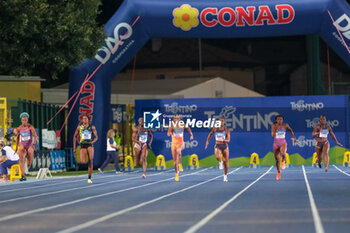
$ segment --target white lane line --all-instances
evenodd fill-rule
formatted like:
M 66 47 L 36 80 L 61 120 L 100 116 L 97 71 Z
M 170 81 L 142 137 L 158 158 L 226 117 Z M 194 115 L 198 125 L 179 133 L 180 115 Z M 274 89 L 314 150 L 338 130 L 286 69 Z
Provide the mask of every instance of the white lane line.
M 136 176 L 138 177 L 133 177 L 120 180 L 115 180 L 102 183 L 98 184 L 94 184 L 81 187 L 69 188 L 71 189 L 57 190 L 53 191 L 39 194 L 32 195 L 28 195 L 23 197 L 19 197 L 11 199 L 4 200 L 0 201 L 0 204 L 5 203 L 22 200 L 38 197 L 56 194 L 66 192 L 77 190 L 85 189 L 87 188 L 91 188 L 103 185 L 115 183 L 119 183 L 124 181 L 136 179 L 140 179 L 141 181 L 141 177 Z M 159 173 L 148 175 L 148 177 L 151 176 L 155 176 L 163 174 L 165 172 L 161 172 Z
M 74 180 L 54 183 L 46 184 L 38 186 L 33 186 L 21 188 L 5 189 L 7 190 L 0 191 L 0 193 L 4 193 L 14 191 L 18 191 L 30 189 L 35 189 L 35 190 L 39 188 L 53 186 L 63 184 L 79 182 L 86 180 L 86 178 L 81 178 L 87 176 L 87 174 L 84 174 L 84 175 L 65 177 L 56 178 L 44 180 L 36 180 L 29 183 L 26 182 L 22 183 L 8 183 L 11 185 L 16 185 L 16 187 L 17 187 L 24 184 L 28 184 L 27 186 L 30 184 L 34 183 L 38 183 L 46 181 L 50 181 L 54 182 L 58 180 L 68 179 L 73 178 L 79 178 Z M 97 173 L 93 174 L 93 180 L 96 180 L 103 179 L 111 177 L 120 177 L 129 174 L 135 174 L 140 172 L 136 169 L 135 171 L 126 173 L 122 173 L 119 175 L 113 174 L 115 175 L 103 175 L 99 173 Z M 167 173 L 167 170 L 162 171 Z M 9 187 L 13 187 L 15 186 L 11 186 Z M 98 175 L 97 177 L 95 176 Z
M 321 219 L 318 212 L 313 196 L 311 189 L 309 184 L 304 166 L 303 164 L 302 167 L 302 168 L 306 185 L 311 207 L 315 230 L 316 233 L 324 233 L 324 230 Z
M 59 182 L 47 184 L 38 186 L 32 186 L 23 188 L 19 188 L 11 189 L 0 191 L 0 193 L 4 193 L 14 191 L 18 191 L 30 189 L 34 189 L 36 190 L 39 188 L 52 186 L 64 184 L 80 182 L 86 180 L 85 178 L 83 179 L 79 176 L 80 179 L 75 179 L 75 180 Z M 99 177 L 101 176 L 93 178 L 93 180 L 105 178 L 112 177 L 118 177 L 118 175 L 107 175 L 109 176 Z M 68 177 L 66 178 L 55 178 L 51 180 L 50 181 L 54 182 L 55 180 L 68 179 L 73 177 Z M 42 181 L 44 181 L 43 179 Z M 49 181 L 48 179 L 47 181 Z
M 40 212 L 54 209 L 86 201 L 93 199 L 107 196 L 136 189 L 149 186 L 167 181 L 175 179 L 172 177 L 170 178 L 154 182 L 128 188 L 127 188 L 120 190 L 109 192 L 97 195 L 87 197 L 76 200 L 50 206 L 36 209 L 28 211 L 25 211 L 15 214 L 8 215 L 0 218 L 0 222 L 1 222 L 12 219 L 25 216 L 36 213 Z M 195 174 L 208 170 L 208 168 L 196 172 L 180 176 L 181 177 L 183 177 Z
M 69 181 L 60 182 L 56 183 L 52 183 L 44 185 L 37 186 L 33 186 L 22 188 L 9 189 L 1 191 L 0 192 L 0 193 L 4 193 L 14 191 L 18 191 L 30 189 L 34 189 L 37 190 L 38 188 L 47 187 L 64 184 L 70 183 L 74 183 L 84 181 L 87 179 L 83 178 L 85 179 L 81 179 Z M 111 177 L 117 177 L 115 178 L 123 177 L 129 174 L 129 173 L 132 174 L 140 173 L 135 171 L 133 172 L 129 172 L 128 174 L 124 173 L 119 175 L 114 175 L 100 176 L 93 178 L 93 181 L 99 179 L 103 179 Z M 172 172 L 169 170 L 165 170 L 160 173 L 167 173 Z M 76 176 L 80 178 L 81 178 L 81 176 L 85 176 L 87 175 L 80 175 L 80 176 Z M 66 178 L 56 178 L 59 179 L 67 179 L 68 177 Z M 156 174 L 150 174 L 152 175 L 147 175 L 149 176 L 153 176 Z M 137 177 L 133 176 L 136 180 L 138 177 L 137 175 Z M 53 181 L 57 179 L 54 179 L 50 181 Z M 44 180 L 39 180 L 42 181 L 46 181 Z M 91 188 L 91 185 L 90 186 Z
M 185 231 L 185 233 L 193 233 L 197 231 L 218 214 L 231 203 L 235 200 L 242 194 L 257 182 L 267 174 L 270 172 L 273 167 L 272 165 L 268 170 L 255 180 L 227 201 L 220 206 L 198 222 Z
M 56 233 L 69 233 L 78 231 L 94 225 L 102 222 L 131 211 L 142 207 L 153 203 L 182 192 L 192 189 L 196 187 L 212 181 L 219 178 L 223 176 L 224 175 L 220 175 L 205 181 L 182 189 L 171 193 L 166 194 L 152 200 L 144 202 L 141 203 L 128 208 L 126 208 L 117 212 L 112 213 L 96 219 L 89 221 L 86 222 L 82 224 L 77 225 L 73 227 L 62 230 Z M 231 174 L 237 171 L 243 167 L 240 167 L 227 174 Z
M 339 171 L 344 174 L 348 176 L 350 176 L 350 174 L 340 169 L 335 165 L 332 166 L 334 167 Z

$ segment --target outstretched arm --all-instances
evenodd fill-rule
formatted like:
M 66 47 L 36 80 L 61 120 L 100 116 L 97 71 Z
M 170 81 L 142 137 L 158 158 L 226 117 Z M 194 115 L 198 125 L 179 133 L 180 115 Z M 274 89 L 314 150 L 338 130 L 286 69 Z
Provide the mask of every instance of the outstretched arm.
M 213 134 L 215 133 L 216 129 L 217 128 L 213 128 L 209 134 L 206 141 L 205 149 L 206 149 L 209 143 L 209 141 Z
M 77 137 L 79 133 L 79 126 L 78 126 L 74 134 L 73 139 L 73 151 L 75 154 L 76 150 L 76 143 Z
M 90 143 L 93 144 L 98 140 L 98 138 L 97 131 L 95 126 L 92 126 L 92 130 L 94 135 L 94 140 Z
M 136 143 L 141 144 L 140 140 L 139 142 L 138 139 L 138 132 L 136 128 L 136 130 L 134 129 L 133 128 L 132 141 Z
M 229 143 L 230 141 L 230 131 L 227 127 L 226 132 L 227 137 L 224 141 L 225 143 Z
M 288 123 L 286 127 L 287 129 L 291 134 L 293 138 L 294 144 L 296 142 L 296 138 L 293 131 L 289 125 Z
M 171 126 L 168 127 L 167 136 L 170 137 L 171 136 L 172 128 Z
M 344 146 L 342 144 L 337 141 L 339 140 L 337 140 L 335 135 L 334 132 L 333 132 L 331 127 L 327 127 L 329 128 L 329 131 L 332 137 L 333 138 L 337 145 L 342 146 Z
M 274 139 L 276 135 L 276 126 L 277 125 L 273 124 L 271 126 L 271 135 Z
M 151 145 L 153 140 L 153 136 L 151 130 L 148 130 L 148 134 L 150 138 L 149 143 L 149 148 L 152 149 Z
M 188 127 L 186 128 L 187 130 L 190 134 L 191 135 L 190 140 L 193 140 L 193 135 L 191 129 Z
M 32 134 L 34 138 L 32 146 L 33 145 L 34 145 L 34 149 L 37 141 L 37 134 L 34 127 L 32 126 L 30 127 L 31 133 Z
M 313 138 L 316 137 L 320 134 L 320 131 L 318 126 L 315 126 L 313 131 L 312 136 Z

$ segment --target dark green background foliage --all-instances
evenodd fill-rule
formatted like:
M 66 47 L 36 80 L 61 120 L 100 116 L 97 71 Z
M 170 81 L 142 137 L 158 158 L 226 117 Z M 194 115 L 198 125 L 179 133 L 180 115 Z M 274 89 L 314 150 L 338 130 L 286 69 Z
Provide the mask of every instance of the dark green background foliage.
M 100 0 L 59 0 L 55 1 L 45 0 L 5 0 L 0 2 L 0 74 L 17 76 L 32 75 L 40 76 L 47 79 L 55 79 L 63 70 L 75 65 L 79 65 L 84 58 L 92 58 L 96 53 L 97 49 L 103 45 L 105 36 L 103 30 L 103 26 L 98 25 L 96 21 L 99 11 Z

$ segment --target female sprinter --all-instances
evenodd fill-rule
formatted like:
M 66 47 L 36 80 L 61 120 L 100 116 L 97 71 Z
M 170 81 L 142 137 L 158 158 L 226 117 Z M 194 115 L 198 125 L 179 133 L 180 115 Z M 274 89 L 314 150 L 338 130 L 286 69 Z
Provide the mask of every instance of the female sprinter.
M 32 125 L 28 123 L 29 115 L 28 113 L 24 112 L 20 114 L 20 117 L 22 125 L 21 125 L 15 130 L 14 130 L 17 134 L 16 144 L 16 148 L 15 152 L 16 154 L 18 149 L 18 153 L 19 157 L 21 172 L 22 170 L 22 177 L 19 181 L 26 181 L 25 168 L 25 160 L 27 157 L 27 164 L 28 168 L 31 166 L 33 159 L 36 141 L 37 141 L 37 135 L 35 129 Z
M 317 124 L 314 128 L 312 135 L 312 137 L 317 137 L 315 149 L 318 157 L 318 164 L 319 168 L 323 168 L 322 167 L 321 163 L 323 159 L 323 155 L 324 153 L 325 163 L 325 172 L 329 171 L 328 170 L 329 161 L 329 157 L 328 153 L 329 149 L 328 134 L 331 134 L 332 138 L 333 138 L 337 145 L 342 146 L 337 140 L 333 132 L 331 127 L 326 124 L 326 116 L 321 114 L 320 119 L 320 124 Z
M 138 126 L 133 128 L 132 140 L 135 144 L 134 147 L 134 151 L 136 158 L 137 163 L 140 167 L 142 160 L 143 172 L 142 178 L 146 178 L 147 162 L 148 149 L 147 144 L 148 138 L 149 136 L 149 141 L 148 145 L 151 150 L 151 144 L 153 139 L 153 135 L 149 129 L 144 129 L 143 124 L 144 124 L 143 119 L 142 117 L 138 119 Z
M 96 130 L 95 126 L 89 123 L 89 119 L 87 115 L 83 115 L 82 120 L 80 124 L 77 128 L 74 135 L 73 140 L 73 151 L 75 154 L 76 150 L 76 143 L 78 135 L 80 136 L 80 162 L 82 163 L 86 163 L 86 154 L 88 154 L 88 183 L 92 185 L 91 174 L 92 176 L 93 166 L 94 150 L 93 145 L 98 139 L 97 131 Z M 92 135 L 94 135 L 94 139 L 92 139 Z
M 225 125 L 225 121 L 224 117 L 220 117 L 219 119 L 221 124 L 220 123 L 220 127 L 216 128 L 213 128 L 211 132 L 209 134 L 206 143 L 205 148 L 206 150 L 210 139 L 215 132 L 215 138 L 216 142 L 215 147 L 215 155 L 217 159 L 219 162 L 219 168 L 222 169 L 223 165 L 224 167 L 224 182 L 228 182 L 227 175 L 228 169 L 229 151 L 228 144 L 230 141 L 230 131 Z M 221 154 L 223 155 L 223 159 L 221 159 Z
M 294 134 L 292 130 L 288 124 L 284 123 L 283 124 L 284 117 L 281 115 L 277 115 L 275 118 L 275 122 L 271 127 L 271 132 L 273 139 L 274 137 L 273 150 L 276 162 L 277 171 L 277 175 L 276 179 L 280 181 L 280 176 L 281 172 L 280 167 L 280 153 L 282 157 L 282 169 L 285 169 L 286 154 L 287 148 L 287 143 L 285 139 L 286 133 L 286 129 L 290 132 L 293 138 L 294 142 L 296 142 L 296 139 Z
M 175 181 L 179 181 L 179 170 L 182 171 L 181 156 L 182 158 L 181 152 L 184 148 L 185 147 L 183 137 L 184 129 L 185 127 L 190 134 L 190 140 L 193 140 L 193 136 L 192 132 L 190 128 L 185 126 L 183 121 L 179 121 L 181 120 L 179 115 L 177 114 L 173 117 L 173 121 L 169 127 L 167 135 L 172 137 L 171 150 L 174 162 L 175 174 Z M 180 169 L 179 165 L 181 165 Z

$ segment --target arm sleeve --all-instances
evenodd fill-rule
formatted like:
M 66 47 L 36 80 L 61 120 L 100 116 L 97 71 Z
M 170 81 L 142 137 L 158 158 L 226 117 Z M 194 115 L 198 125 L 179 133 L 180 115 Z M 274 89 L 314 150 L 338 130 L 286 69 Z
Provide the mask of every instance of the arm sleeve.
M 3 148 L 1 151 L 1 154 L 4 156 L 6 156 L 6 152 Z
M 114 138 L 109 138 L 109 144 L 112 144 L 113 145 L 114 140 L 112 139 Z

